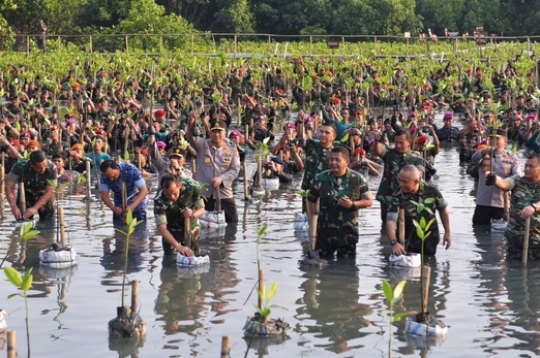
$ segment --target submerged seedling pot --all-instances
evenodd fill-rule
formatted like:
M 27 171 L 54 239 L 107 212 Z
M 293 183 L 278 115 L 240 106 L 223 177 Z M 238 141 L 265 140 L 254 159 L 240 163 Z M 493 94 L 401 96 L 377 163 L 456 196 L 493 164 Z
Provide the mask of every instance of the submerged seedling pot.
M 208 255 L 200 256 L 196 256 L 194 255 L 190 257 L 187 257 L 179 253 L 177 255 L 177 260 L 176 262 L 178 267 L 191 267 L 209 265 L 210 261 L 210 259 Z
M 77 253 L 73 247 L 64 247 L 64 248 L 57 244 L 53 244 L 52 247 L 42 250 L 40 250 L 39 254 L 40 264 L 47 267 L 52 268 L 65 268 L 70 267 L 76 265 Z
M 390 255 L 389 260 L 390 266 L 399 267 L 413 268 L 420 267 L 421 265 L 421 254 L 412 253 L 411 254 L 405 255 Z
M 407 318 L 405 325 L 405 334 L 418 337 L 445 337 L 448 331 L 448 326 L 441 321 L 428 314 L 423 314 L 419 313 L 416 317 L 412 318 Z
M 246 337 L 275 337 L 285 335 L 285 331 L 289 328 L 289 324 L 284 321 L 280 319 L 275 320 L 271 319 L 267 319 L 263 322 L 261 322 L 255 317 L 248 317 L 245 324 L 243 328 L 245 338 Z

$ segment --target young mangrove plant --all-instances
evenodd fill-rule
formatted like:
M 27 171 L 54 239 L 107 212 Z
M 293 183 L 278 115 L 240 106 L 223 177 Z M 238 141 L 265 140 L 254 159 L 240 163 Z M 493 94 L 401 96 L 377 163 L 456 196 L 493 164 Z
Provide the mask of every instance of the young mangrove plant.
M 15 287 L 21 290 L 24 299 L 25 305 L 26 318 L 25 319 L 26 325 L 27 343 L 28 357 L 32 356 L 31 355 L 30 333 L 29 322 L 29 314 L 27 294 L 31 287 L 33 282 L 32 267 L 25 271 L 24 275 L 18 272 L 15 268 L 9 266 L 4 268 L 4 272 L 9 282 Z M 8 298 L 22 295 L 20 293 L 10 295 Z M 29 233 L 33 231 L 30 229 L 26 232 Z M 37 232 L 34 236 L 40 232 L 38 231 L 34 231 Z M 34 234 L 29 234 L 30 236 Z
M 402 295 L 406 281 L 402 279 L 393 290 L 391 286 L 387 280 L 383 280 L 382 284 L 383 290 L 384 295 L 390 306 L 389 317 L 390 317 L 389 324 L 389 334 L 388 357 L 392 356 L 391 355 L 391 349 L 393 332 L 392 331 L 392 323 L 400 321 L 403 317 L 407 316 L 407 312 L 395 313 L 394 308 L 395 303 L 399 300 Z

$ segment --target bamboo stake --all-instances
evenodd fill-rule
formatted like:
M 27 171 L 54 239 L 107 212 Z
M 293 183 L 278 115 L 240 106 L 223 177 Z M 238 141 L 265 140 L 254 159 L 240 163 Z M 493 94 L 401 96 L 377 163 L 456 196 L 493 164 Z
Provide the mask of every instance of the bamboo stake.
M 58 210 L 59 221 L 60 229 L 60 236 L 62 247 L 65 247 L 67 244 L 65 229 L 64 216 L 64 214 L 63 207 L 59 207 Z
M 194 176 L 197 172 L 197 165 L 196 160 L 194 157 L 191 162 L 192 164 L 192 173 Z
M 190 248 L 191 248 L 190 235 L 191 229 L 190 231 L 191 226 L 191 222 L 190 217 L 184 217 L 184 245 Z
M 244 196 L 244 200 L 247 200 L 248 198 L 248 187 L 247 168 L 247 164 L 245 161 L 242 163 L 243 173 L 243 178 Z
M 123 182 L 122 185 L 122 208 L 124 212 L 127 208 L 127 186 L 125 182 Z
M 403 246 L 405 245 L 405 210 L 403 209 L 399 209 L 399 215 L 398 219 L 399 227 L 399 235 L 398 239 L 400 244 Z
M 522 265 L 523 267 L 527 267 L 528 261 L 528 251 L 529 247 L 530 231 L 530 223 L 531 219 L 530 217 L 525 220 L 525 229 L 523 245 L 522 260 Z
M 19 183 L 19 210 L 21 211 L 21 215 L 24 215 L 26 211 L 26 201 L 25 190 L 25 186 L 23 181 L 22 181 L 20 182 Z
M 222 337 L 221 352 L 220 357 L 225 358 L 230 358 L 230 337 L 228 336 L 224 336 Z
M 424 272 L 422 280 L 422 313 L 425 315 L 428 311 L 429 288 L 429 287 L 431 271 L 431 267 L 426 265 L 421 268 L 425 271 Z
M 91 200 L 91 164 L 89 160 L 86 160 L 86 189 L 87 193 L 86 194 L 87 200 Z
M 10 358 L 17 358 L 16 341 L 16 331 L 8 331 L 7 334 L 7 357 Z
M 257 175 L 258 189 L 262 191 L 263 190 L 263 186 L 262 179 L 263 181 L 262 172 L 262 168 L 263 170 L 262 163 L 262 158 L 263 157 L 259 156 L 257 158 L 257 168 L 258 166 Z

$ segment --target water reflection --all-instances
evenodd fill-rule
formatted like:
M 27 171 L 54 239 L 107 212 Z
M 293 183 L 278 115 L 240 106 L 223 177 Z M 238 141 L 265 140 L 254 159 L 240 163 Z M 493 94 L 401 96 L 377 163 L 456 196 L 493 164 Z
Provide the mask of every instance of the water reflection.
M 122 275 L 126 261 L 126 235 L 115 230 L 113 237 L 103 239 L 103 255 L 100 260 L 101 264 L 108 272 L 105 277 L 108 279 L 114 277 L 118 277 Z M 136 228 L 132 236 L 129 238 L 127 260 L 127 274 L 142 271 L 146 265 L 146 259 L 144 254 L 148 251 L 148 229 L 142 224 Z M 111 282 L 108 280 L 101 283 L 106 286 L 111 284 L 115 285 L 117 281 Z M 122 230 L 126 229 L 123 226 Z
M 364 337 L 369 334 L 361 331 L 362 328 L 367 327 L 370 323 L 363 317 L 371 313 L 371 306 L 359 303 L 359 272 L 354 259 L 344 259 L 321 270 L 307 266 L 299 268 L 303 273 L 304 282 L 300 285 L 300 290 L 304 292 L 300 302 L 306 304 L 297 309 L 296 317 L 309 332 L 314 334 L 317 339 L 316 347 L 321 347 L 328 351 L 339 353 L 364 347 L 354 340 Z M 322 341 L 329 341 L 329 343 L 318 343 Z

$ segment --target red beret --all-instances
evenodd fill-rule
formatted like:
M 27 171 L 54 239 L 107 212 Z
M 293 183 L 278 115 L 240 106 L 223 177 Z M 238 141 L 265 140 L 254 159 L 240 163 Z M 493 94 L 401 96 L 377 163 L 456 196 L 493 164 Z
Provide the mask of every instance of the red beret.
M 157 110 L 155 113 L 154 113 L 156 117 L 164 117 L 165 115 L 165 111 L 162 109 Z

